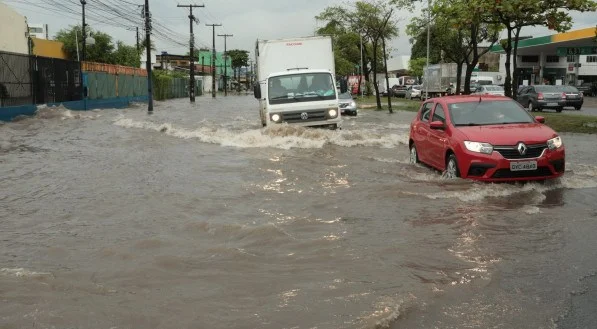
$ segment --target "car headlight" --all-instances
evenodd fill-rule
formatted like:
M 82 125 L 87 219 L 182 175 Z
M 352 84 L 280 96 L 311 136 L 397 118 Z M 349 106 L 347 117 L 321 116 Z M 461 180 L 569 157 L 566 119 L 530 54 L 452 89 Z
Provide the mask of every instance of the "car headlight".
M 482 153 L 487 154 L 491 154 L 493 151 L 493 147 L 491 144 L 487 143 L 474 142 L 470 141 L 465 141 L 464 144 L 467 149 L 472 152 Z
M 329 109 L 328 111 L 328 115 L 330 118 L 334 118 L 338 115 L 338 111 L 335 109 Z
M 350 107 L 356 107 L 356 103 L 357 102 L 353 101 L 350 103 Z
M 272 114 L 271 116 L 271 120 L 275 122 L 279 122 L 281 120 L 281 116 L 278 114 Z
M 562 140 L 560 136 L 557 136 L 557 137 L 550 139 L 547 142 L 548 147 L 550 150 L 554 150 L 559 148 L 563 145 Z

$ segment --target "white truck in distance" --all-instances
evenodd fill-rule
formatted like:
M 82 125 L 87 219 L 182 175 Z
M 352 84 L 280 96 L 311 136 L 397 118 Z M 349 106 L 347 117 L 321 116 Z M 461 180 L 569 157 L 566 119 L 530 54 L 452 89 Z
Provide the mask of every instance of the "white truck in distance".
M 305 126 L 322 126 L 334 129 L 341 127 L 341 121 L 338 97 L 335 81 L 335 63 L 331 37 L 327 36 L 288 39 L 266 40 L 257 40 L 255 53 L 257 66 L 257 82 L 254 87 L 255 98 L 259 99 L 261 124 L 265 126 L 284 123 Z

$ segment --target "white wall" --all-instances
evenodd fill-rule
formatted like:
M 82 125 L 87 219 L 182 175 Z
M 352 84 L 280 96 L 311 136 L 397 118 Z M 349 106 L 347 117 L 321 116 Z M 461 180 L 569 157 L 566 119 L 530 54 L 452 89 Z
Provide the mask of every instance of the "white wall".
M 28 29 L 25 17 L 19 14 L 4 3 L 0 2 L 0 51 L 28 54 L 28 39 L 26 35 Z
M 146 69 L 147 55 L 147 54 L 144 50 L 140 57 L 141 61 L 141 65 L 139 66 L 143 69 Z M 152 68 L 154 67 L 157 62 L 156 57 L 155 51 L 152 51 L 151 56 L 151 61 L 153 65 Z

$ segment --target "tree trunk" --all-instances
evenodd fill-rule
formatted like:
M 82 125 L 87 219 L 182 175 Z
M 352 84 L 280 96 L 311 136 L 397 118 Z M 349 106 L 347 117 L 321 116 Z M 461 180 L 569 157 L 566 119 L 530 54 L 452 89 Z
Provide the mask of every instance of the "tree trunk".
M 518 42 L 520 34 L 522 27 L 516 27 L 515 34 L 515 44 L 513 50 L 513 80 L 511 97 L 516 100 L 517 99 L 517 95 L 519 83 L 519 74 L 517 64 L 517 58 Z
M 502 45 L 505 51 L 506 55 L 505 67 L 506 73 L 505 81 L 504 86 L 505 92 L 505 96 L 512 97 L 512 79 L 511 75 L 510 64 L 512 48 L 512 28 L 508 24 L 507 29 L 507 39 L 505 47 Z
M 462 76 L 461 74 L 464 63 L 464 61 L 463 61 L 455 63 L 457 64 L 457 71 L 456 86 L 455 91 L 452 92 L 457 95 L 460 94 L 462 85 Z
M 384 61 L 384 69 L 386 84 L 387 91 L 388 107 L 389 113 L 393 113 L 391 99 L 392 95 L 391 90 L 389 83 L 388 73 L 387 62 L 387 55 L 386 51 L 385 38 L 382 38 L 382 42 Z
M 378 40 L 376 40 L 372 42 L 373 48 L 373 60 L 372 64 L 373 78 L 373 84 L 375 92 L 376 97 L 377 109 L 380 110 L 382 109 L 381 100 L 379 92 L 379 87 L 377 83 L 377 52 Z

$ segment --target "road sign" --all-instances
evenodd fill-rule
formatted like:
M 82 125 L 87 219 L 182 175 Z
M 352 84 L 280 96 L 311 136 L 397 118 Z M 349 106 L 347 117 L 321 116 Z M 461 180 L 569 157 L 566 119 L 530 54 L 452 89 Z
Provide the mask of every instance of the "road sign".
M 597 54 L 597 46 L 585 46 L 581 47 L 557 47 L 557 54 L 558 56 L 579 55 L 593 55 Z

